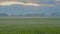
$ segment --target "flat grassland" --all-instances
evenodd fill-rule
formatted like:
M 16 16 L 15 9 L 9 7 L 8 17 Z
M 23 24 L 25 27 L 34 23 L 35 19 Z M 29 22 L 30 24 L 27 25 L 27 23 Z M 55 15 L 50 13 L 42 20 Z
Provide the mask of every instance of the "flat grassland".
M 60 34 L 60 18 L 0 18 L 0 34 Z

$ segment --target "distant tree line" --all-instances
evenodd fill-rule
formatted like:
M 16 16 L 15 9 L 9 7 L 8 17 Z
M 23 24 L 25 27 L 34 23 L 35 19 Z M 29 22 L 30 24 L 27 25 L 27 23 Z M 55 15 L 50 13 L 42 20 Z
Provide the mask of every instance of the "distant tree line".
M 53 13 L 48 14 L 50 13 L 46 14 L 48 13 L 39 13 L 27 14 L 17 14 L 19 15 L 12 14 L 10 15 L 6 13 L 0 13 L 0 16 L 60 16 L 60 13 L 58 12 L 51 12 Z
M 8 14 L 4 13 L 0 13 L 0 16 L 8 16 Z

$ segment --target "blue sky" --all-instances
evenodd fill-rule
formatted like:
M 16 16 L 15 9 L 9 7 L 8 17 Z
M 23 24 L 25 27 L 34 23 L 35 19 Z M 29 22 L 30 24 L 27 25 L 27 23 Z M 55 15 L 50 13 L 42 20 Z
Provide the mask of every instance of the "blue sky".
M 39 13 L 43 12 L 47 13 L 52 12 L 60 12 L 60 6 L 56 6 L 52 7 L 48 6 L 41 6 L 39 7 L 27 6 L 16 5 L 13 5 L 9 6 L 0 6 L 0 13 L 4 13 L 13 14 L 22 14 L 35 13 Z M 55 1 L 54 3 L 55 0 L 37 0 L 40 2 L 38 3 L 47 4 L 55 4 Z

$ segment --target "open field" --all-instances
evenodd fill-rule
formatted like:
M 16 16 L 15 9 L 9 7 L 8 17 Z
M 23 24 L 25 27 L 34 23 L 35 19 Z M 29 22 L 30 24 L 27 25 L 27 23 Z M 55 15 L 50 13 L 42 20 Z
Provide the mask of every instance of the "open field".
M 0 18 L 0 34 L 60 34 L 60 18 Z

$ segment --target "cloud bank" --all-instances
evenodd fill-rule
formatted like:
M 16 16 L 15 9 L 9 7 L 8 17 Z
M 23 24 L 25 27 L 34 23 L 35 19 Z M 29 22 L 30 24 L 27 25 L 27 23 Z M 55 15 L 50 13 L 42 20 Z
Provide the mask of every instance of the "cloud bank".
M 0 6 L 8 6 L 16 4 L 20 5 L 29 6 L 55 6 L 53 5 L 45 4 L 41 4 L 30 2 L 26 2 L 28 3 L 23 2 L 13 1 L 8 1 L 4 2 L 0 2 Z

